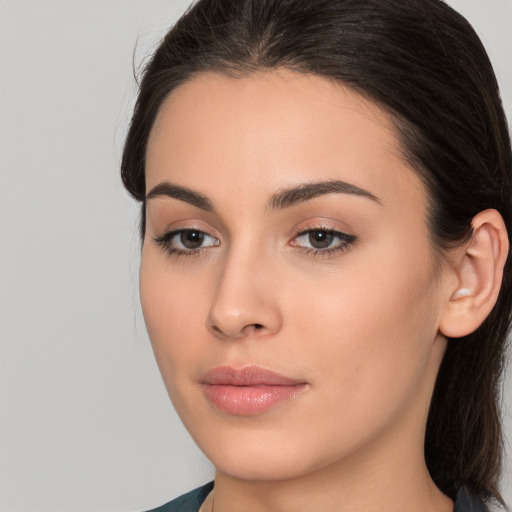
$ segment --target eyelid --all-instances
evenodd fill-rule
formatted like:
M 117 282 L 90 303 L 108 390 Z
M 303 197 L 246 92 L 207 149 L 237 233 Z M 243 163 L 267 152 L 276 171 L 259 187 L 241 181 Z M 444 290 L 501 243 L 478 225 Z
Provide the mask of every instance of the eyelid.
M 347 226 L 340 227 L 338 222 L 331 221 L 323 219 L 316 220 L 312 219 L 298 224 L 293 230 L 291 237 L 293 238 L 311 231 L 325 231 L 333 233 L 338 233 L 344 235 L 353 236 L 351 233 L 352 229 Z

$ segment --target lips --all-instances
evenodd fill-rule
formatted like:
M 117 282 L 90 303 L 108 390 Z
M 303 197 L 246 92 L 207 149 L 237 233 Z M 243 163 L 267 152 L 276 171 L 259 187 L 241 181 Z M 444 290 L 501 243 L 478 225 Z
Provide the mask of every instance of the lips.
M 293 399 L 308 387 L 306 382 L 290 378 L 266 369 L 254 366 L 245 367 L 240 369 L 225 366 L 215 368 L 206 373 L 202 380 L 204 395 L 218 409 L 224 412 L 235 415 L 254 415 L 263 413 L 285 402 Z

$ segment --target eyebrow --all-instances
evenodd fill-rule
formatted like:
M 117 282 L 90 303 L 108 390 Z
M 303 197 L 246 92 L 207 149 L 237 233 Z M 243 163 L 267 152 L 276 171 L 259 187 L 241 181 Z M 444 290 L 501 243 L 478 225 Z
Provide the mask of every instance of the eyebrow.
M 339 180 L 329 180 L 315 183 L 307 183 L 285 189 L 276 193 L 269 201 L 268 206 L 271 210 L 277 210 L 284 209 L 320 196 L 336 193 L 360 196 L 381 204 L 380 199 L 370 192 L 355 185 Z M 163 196 L 181 200 L 201 209 L 212 212 L 214 211 L 214 206 L 210 199 L 204 195 L 191 189 L 165 181 L 155 186 L 146 196 L 147 200 Z
M 214 211 L 213 205 L 209 198 L 200 193 L 185 187 L 173 184 L 166 181 L 155 186 L 146 196 L 146 200 L 164 196 L 180 200 L 207 211 Z
M 272 197 L 269 203 L 270 208 L 275 210 L 287 208 L 302 202 L 310 200 L 320 196 L 331 194 L 343 194 L 354 195 L 366 198 L 381 204 L 380 199 L 370 192 L 355 185 L 339 180 L 330 180 L 320 182 L 303 184 L 280 191 Z

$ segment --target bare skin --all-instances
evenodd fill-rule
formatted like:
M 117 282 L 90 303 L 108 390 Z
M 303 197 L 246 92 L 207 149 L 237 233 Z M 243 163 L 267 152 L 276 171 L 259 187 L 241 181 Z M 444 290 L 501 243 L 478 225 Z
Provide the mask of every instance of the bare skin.
M 158 363 L 172 401 L 191 435 L 215 466 L 215 512 L 309 511 L 340 512 L 447 512 L 453 510 L 453 502 L 436 488 L 426 468 L 423 452 L 426 418 L 434 383 L 447 343 L 440 326 L 450 325 L 451 302 L 462 281 L 452 261 L 436 261 L 425 219 L 427 196 L 419 177 L 402 158 L 391 122 L 383 111 L 348 89 L 318 77 L 281 70 L 236 79 L 205 73 L 175 90 L 160 111 L 152 131 L 147 151 L 147 221 L 140 276 L 141 296 L 145 319 Z M 223 410 L 205 394 L 205 373 L 225 365 L 237 369 L 252 366 L 271 370 L 302 384 L 297 394 L 253 415 Z M 309 188 L 310 195 L 285 193 L 296 187 Z M 317 186 L 311 194 L 311 184 L 331 184 L 335 181 L 349 186 Z M 203 506 L 210 511 L 212 496 Z

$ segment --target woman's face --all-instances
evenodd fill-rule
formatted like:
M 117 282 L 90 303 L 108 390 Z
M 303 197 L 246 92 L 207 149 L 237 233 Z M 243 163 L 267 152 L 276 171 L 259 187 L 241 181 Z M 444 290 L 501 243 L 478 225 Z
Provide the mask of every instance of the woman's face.
M 379 108 L 349 90 L 322 78 L 281 70 L 236 79 L 205 73 L 175 90 L 160 111 L 150 136 L 146 162 L 147 218 L 140 277 L 142 307 L 154 351 L 171 399 L 188 430 L 219 471 L 244 479 L 285 479 L 333 466 L 346 468 L 373 463 L 376 457 L 401 461 L 421 459 L 424 427 L 430 397 L 446 342 L 437 330 L 447 297 L 444 263 L 436 265 L 426 223 L 426 194 L 420 179 L 402 159 L 390 120 Z

